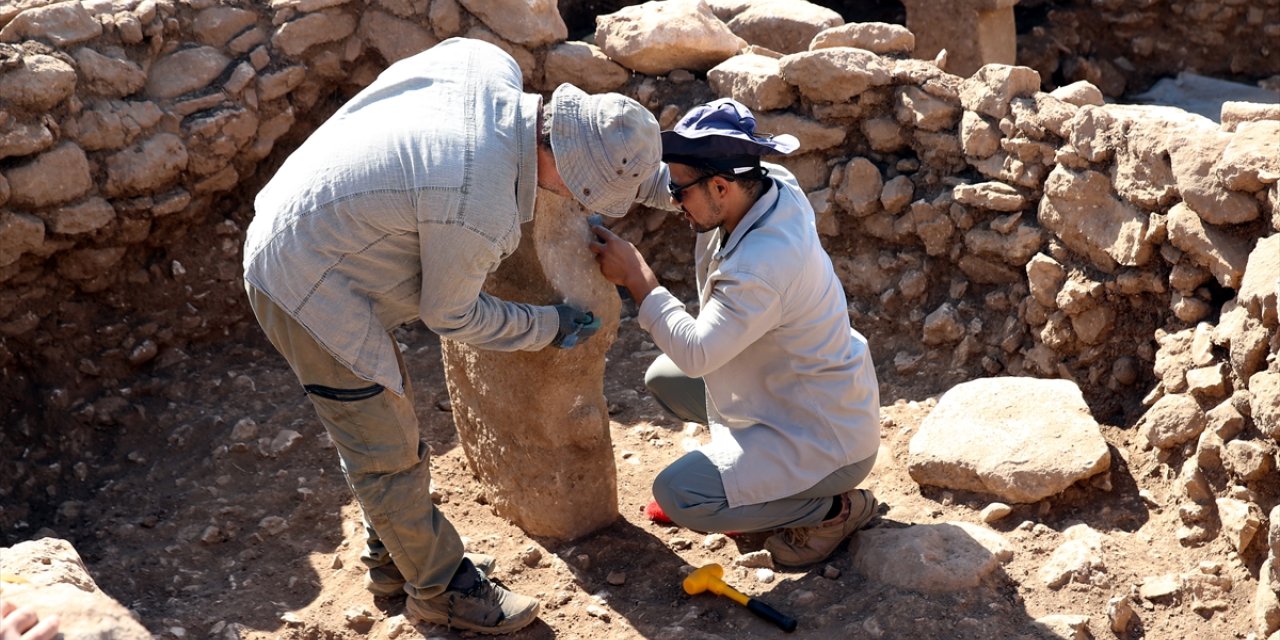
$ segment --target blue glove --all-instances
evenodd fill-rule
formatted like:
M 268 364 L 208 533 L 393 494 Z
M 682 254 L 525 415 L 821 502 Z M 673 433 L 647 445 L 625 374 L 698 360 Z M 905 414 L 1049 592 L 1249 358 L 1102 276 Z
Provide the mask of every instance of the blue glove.
M 600 329 L 601 323 L 599 319 L 594 317 L 592 313 L 579 310 L 568 304 L 557 304 L 555 308 L 559 317 L 559 323 L 558 330 L 552 345 L 558 348 L 568 349 L 587 339 Z

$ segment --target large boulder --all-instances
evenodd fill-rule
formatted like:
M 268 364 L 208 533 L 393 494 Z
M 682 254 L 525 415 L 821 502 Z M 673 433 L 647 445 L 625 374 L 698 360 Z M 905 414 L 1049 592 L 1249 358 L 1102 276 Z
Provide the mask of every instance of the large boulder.
M 1097 423 L 1090 414 L 1079 388 L 1071 381 L 1008 377 L 979 379 L 963 383 L 948 391 L 911 439 L 907 463 L 910 476 L 919 484 L 991 494 L 1006 502 L 1032 503 L 1060 492 L 1072 484 L 1109 468 L 1111 455 Z M 1045 406 L 1056 408 L 1046 413 Z
M 1000 533 L 966 522 L 948 522 L 940 524 L 920 524 L 895 529 L 877 528 L 862 531 L 857 534 L 853 563 L 860 573 L 872 582 L 923 593 L 940 593 L 966 591 L 979 587 L 996 569 L 1012 558 L 1013 552 Z
M 608 57 L 629 68 L 645 74 L 662 75 L 676 69 L 705 71 L 733 56 L 747 46 L 747 42 L 732 32 L 727 25 L 717 18 L 703 0 L 670 0 L 631 6 L 597 18 L 595 42 Z
M 100 590 L 75 549 L 66 541 L 53 537 L 17 543 L 10 548 L 0 548 L 0 564 L 4 570 L 3 597 L 6 602 L 33 608 L 42 619 L 55 615 L 59 618 L 59 638 L 106 640 L 149 640 L 153 637 L 135 618 L 132 612 Z

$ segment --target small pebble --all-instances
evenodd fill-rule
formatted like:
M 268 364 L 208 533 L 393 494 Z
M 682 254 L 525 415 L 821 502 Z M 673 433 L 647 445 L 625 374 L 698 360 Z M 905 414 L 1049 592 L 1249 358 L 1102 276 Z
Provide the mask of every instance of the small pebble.
M 981 515 L 984 522 L 989 523 L 995 522 L 1007 516 L 1012 512 L 1012 508 L 1007 504 L 996 502 L 989 505 L 982 510 Z
M 703 541 L 702 545 L 705 549 L 712 550 L 717 550 L 724 547 L 728 541 L 728 537 L 720 533 L 714 533 L 706 536 Z
M 758 568 L 773 569 L 775 565 L 772 556 L 769 551 L 761 549 L 739 556 L 734 562 L 735 565 L 747 568 Z
M 611 585 L 620 586 L 626 583 L 626 573 L 619 571 L 613 571 L 608 574 L 606 581 Z
M 543 556 L 541 550 L 535 547 L 531 546 L 521 552 L 519 556 L 520 561 L 526 566 L 532 568 L 537 567 L 541 561 Z
M 765 568 L 760 568 L 755 571 L 755 579 L 759 582 L 767 584 L 773 582 L 776 574 L 773 570 Z
M 824 578 L 832 580 L 838 579 L 841 575 L 841 571 L 832 565 L 828 565 L 824 566 L 822 574 Z

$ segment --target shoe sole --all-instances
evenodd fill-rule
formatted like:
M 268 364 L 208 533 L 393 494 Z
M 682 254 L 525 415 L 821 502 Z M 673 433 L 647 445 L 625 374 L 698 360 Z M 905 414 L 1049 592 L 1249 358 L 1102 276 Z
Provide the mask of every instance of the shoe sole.
M 424 623 L 447 627 L 453 629 L 475 632 L 485 635 L 507 635 L 527 626 L 537 619 L 540 609 L 540 604 L 536 604 L 526 615 L 526 619 L 504 626 L 494 627 L 486 627 L 469 624 L 464 621 L 450 621 L 447 616 L 441 616 L 438 620 L 423 614 L 411 613 L 406 609 L 405 615 L 409 618 Z

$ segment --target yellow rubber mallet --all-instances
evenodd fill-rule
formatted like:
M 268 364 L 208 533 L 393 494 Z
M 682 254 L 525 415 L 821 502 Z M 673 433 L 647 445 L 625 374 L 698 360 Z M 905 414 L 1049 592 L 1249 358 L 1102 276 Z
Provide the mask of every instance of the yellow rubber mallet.
M 797 626 L 797 620 L 783 614 L 761 601 L 744 595 L 728 585 L 721 579 L 724 571 L 721 565 L 712 563 L 696 569 L 683 580 L 684 591 L 692 596 L 707 591 L 717 595 L 725 596 L 744 606 L 757 615 L 773 623 L 786 632 L 793 632 Z

